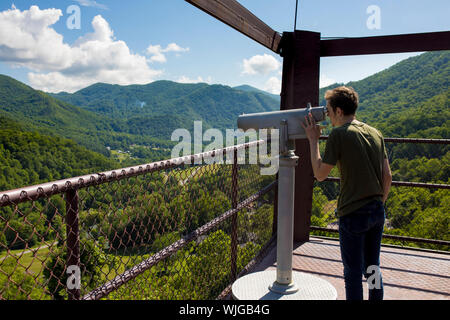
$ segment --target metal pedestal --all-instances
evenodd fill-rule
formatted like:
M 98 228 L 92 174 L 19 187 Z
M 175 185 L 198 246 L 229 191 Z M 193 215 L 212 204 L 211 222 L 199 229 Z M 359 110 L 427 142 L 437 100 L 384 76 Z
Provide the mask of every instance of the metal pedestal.
M 292 272 L 292 280 L 298 288 L 298 290 L 292 293 L 281 294 L 273 291 L 268 287 L 273 285 L 274 278 L 276 277 L 276 270 L 265 271 L 252 273 L 240 278 L 233 283 L 232 288 L 232 295 L 235 300 L 337 300 L 337 293 L 335 288 L 327 281 L 309 274 L 296 271 Z
M 259 300 L 260 299 L 297 299 L 312 300 L 333 299 L 337 299 L 337 293 L 335 289 L 329 282 L 305 273 L 297 272 L 292 271 L 293 234 L 294 216 L 294 199 L 295 169 L 298 159 L 292 150 L 288 150 L 287 145 L 281 145 L 281 154 L 279 160 L 278 207 L 277 234 L 277 271 L 272 270 L 254 273 L 245 276 L 235 281 L 232 287 L 232 294 L 235 299 Z M 282 132 L 281 135 L 281 142 L 287 135 Z

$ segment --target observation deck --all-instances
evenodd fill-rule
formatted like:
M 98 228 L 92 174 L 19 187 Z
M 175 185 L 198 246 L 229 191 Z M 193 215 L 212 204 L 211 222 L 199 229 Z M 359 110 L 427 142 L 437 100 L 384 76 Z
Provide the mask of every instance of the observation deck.
M 0 193 L 0 241 L 0 299 L 10 300 L 19 299 L 127 299 L 176 300 L 229 299 L 233 281 L 247 273 L 276 267 L 276 176 L 260 175 L 260 165 L 245 163 L 246 156 L 267 142 L 258 141 L 205 153 L 16 189 Z M 386 299 L 450 299 L 450 266 L 448 222 L 450 186 L 439 181 L 420 181 L 412 182 L 394 181 L 387 205 L 387 218 L 381 254 L 381 268 Z M 338 299 L 346 299 L 337 231 L 337 222 L 334 214 L 339 178 L 331 178 L 327 181 L 314 184 L 309 241 L 294 244 L 293 270 L 309 273 L 329 281 L 337 289 Z M 420 144 L 428 145 L 422 149 L 434 153 L 433 148 L 447 148 L 450 140 L 386 139 L 390 160 L 405 152 L 405 148 L 396 149 L 394 145 L 414 143 L 416 152 L 421 152 Z M 76 286 L 67 270 L 69 266 L 79 268 L 80 285 Z M 217 155 L 224 155 L 222 164 L 213 162 Z

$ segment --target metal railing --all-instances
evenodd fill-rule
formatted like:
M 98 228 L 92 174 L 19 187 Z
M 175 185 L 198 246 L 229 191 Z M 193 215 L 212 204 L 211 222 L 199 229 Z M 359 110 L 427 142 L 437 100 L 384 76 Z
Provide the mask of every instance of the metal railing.
M 0 229 L 5 236 L 0 242 L 0 299 L 215 299 L 245 270 L 248 263 L 255 263 L 259 253 L 272 242 L 273 198 L 270 194 L 276 188 L 275 176 L 260 176 L 258 165 L 244 164 L 237 160 L 253 147 L 261 146 L 262 140 L 220 150 L 143 165 L 73 178 L 4 192 L 0 196 Z M 220 153 L 224 155 L 224 162 L 220 164 L 208 161 Z
M 47 183 L 0 193 L 0 299 L 212 299 L 226 297 L 230 292 L 232 282 L 252 268 L 274 244 L 274 205 L 277 182 L 274 176 L 261 176 L 259 165 L 239 164 L 238 155 L 264 142 L 258 141 L 211 152 Z M 450 140 L 420 139 L 411 140 L 386 138 L 394 177 L 409 174 L 403 167 L 405 163 L 391 160 L 422 157 L 426 153 L 431 154 L 429 161 L 439 157 L 436 181 L 394 182 L 387 206 L 387 220 L 384 237 L 385 241 L 449 251 L 448 227 L 449 221 L 449 160 L 446 156 Z M 332 234 L 337 232 L 337 220 L 334 214 L 339 178 L 329 178 L 326 182 L 315 183 L 311 227 L 313 234 Z M 203 164 L 203 160 L 214 158 L 218 154 L 223 154 L 230 162 Z M 411 143 L 436 147 L 417 147 L 411 155 L 410 150 L 396 146 Z M 189 159 L 191 164 L 184 164 Z

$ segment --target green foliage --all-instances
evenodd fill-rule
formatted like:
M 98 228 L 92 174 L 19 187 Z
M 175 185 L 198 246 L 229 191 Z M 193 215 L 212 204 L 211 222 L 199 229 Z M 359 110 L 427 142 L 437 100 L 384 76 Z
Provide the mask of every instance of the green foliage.
M 101 247 L 92 240 L 80 240 L 80 263 L 81 287 L 88 291 L 93 289 L 100 284 L 102 273 L 101 271 L 106 261 L 106 257 Z M 65 246 L 58 249 L 58 250 L 50 255 L 43 272 L 44 277 L 47 284 L 47 290 L 52 294 L 52 298 L 56 300 L 67 298 L 66 288 L 68 276 L 66 273 L 67 249 Z
M 0 128 L 0 190 L 7 190 L 29 185 L 67 178 L 114 168 L 117 165 L 112 161 L 107 159 L 103 156 L 82 147 L 70 140 L 42 135 L 36 132 L 30 132 L 7 129 Z
M 316 186 L 313 191 L 313 198 L 311 216 L 311 225 L 316 226 L 323 227 L 327 227 L 329 223 L 335 219 L 334 210 L 326 207 L 336 201 L 328 202 L 327 198 L 320 187 Z
M 159 263 L 109 295 L 107 299 L 123 299 L 128 296 L 133 299 L 146 300 L 215 299 L 230 282 L 230 272 L 231 238 L 224 231 L 218 230 L 203 238 L 200 243 L 191 242 L 187 247 L 181 250 L 174 256 L 163 262 Z M 255 255 L 261 247 L 249 241 L 246 245 L 238 247 L 237 270 L 241 270 Z
M 448 184 L 450 176 L 450 152 L 448 152 L 440 159 L 434 158 L 418 157 L 412 160 L 400 159 L 395 159 L 390 166 L 393 173 L 393 181 L 402 181 L 435 183 Z
M 0 267 L 0 296 L 6 300 L 23 300 L 27 299 L 36 300 L 46 300 L 50 298 L 48 295 L 44 294 L 42 290 L 36 284 L 35 277 L 18 264 L 16 259 L 13 257 L 8 257 L 1 262 Z

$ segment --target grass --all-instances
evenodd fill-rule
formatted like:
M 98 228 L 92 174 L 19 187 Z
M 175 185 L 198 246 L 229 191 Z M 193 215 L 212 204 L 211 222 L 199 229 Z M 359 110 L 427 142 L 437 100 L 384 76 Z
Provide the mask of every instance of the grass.
M 42 264 L 46 262 L 50 253 L 49 247 L 40 248 L 44 245 L 41 244 L 25 250 L 23 249 L 12 250 L 3 252 L 0 255 L 0 268 L 3 260 L 8 257 L 13 257 L 17 260 L 18 264 L 22 266 L 28 273 L 34 275 L 42 273 L 43 269 Z M 57 244 L 49 244 L 52 246 Z
M 120 163 L 130 158 L 131 157 L 129 153 L 124 152 L 120 152 L 120 154 L 118 150 L 110 150 L 112 158 L 118 160 Z

